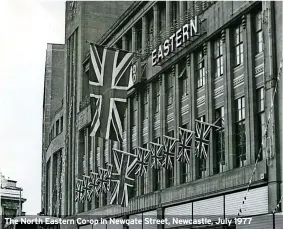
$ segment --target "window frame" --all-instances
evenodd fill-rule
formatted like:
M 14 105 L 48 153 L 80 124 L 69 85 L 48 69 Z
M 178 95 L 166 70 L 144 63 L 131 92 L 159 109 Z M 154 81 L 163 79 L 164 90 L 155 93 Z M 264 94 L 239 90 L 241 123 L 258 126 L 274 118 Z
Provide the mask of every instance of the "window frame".
M 234 67 L 239 66 L 244 63 L 244 58 L 243 41 L 243 28 L 242 23 L 238 25 L 234 28 L 234 47 Z

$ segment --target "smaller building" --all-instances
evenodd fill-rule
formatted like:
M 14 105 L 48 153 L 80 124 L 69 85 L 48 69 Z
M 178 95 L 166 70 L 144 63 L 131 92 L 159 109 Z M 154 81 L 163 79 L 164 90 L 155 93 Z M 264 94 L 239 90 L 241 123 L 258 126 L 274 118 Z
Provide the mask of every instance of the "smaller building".
M 0 216 L 2 217 L 1 221 L 0 228 L 4 226 L 4 218 L 7 217 L 12 218 L 19 215 L 25 215 L 25 212 L 22 211 L 23 203 L 27 200 L 23 197 L 22 193 L 23 189 L 22 188 L 17 186 L 17 181 L 12 180 L 8 178 L 6 180 L 5 176 L 1 175 L 0 197 Z

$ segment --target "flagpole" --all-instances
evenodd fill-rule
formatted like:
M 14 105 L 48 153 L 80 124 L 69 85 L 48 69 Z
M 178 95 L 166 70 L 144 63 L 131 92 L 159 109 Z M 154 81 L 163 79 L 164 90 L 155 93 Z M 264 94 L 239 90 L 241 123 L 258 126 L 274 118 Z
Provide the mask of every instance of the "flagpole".
M 87 43 L 92 44 L 93 44 L 104 47 L 104 48 L 109 49 L 116 51 L 122 51 L 135 54 L 138 55 L 142 56 L 141 55 L 143 54 L 139 53 L 130 51 L 123 49 L 116 48 L 104 45 L 99 44 L 86 40 Z
M 122 153 L 126 155 L 137 157 L 138 156 L 127 152 L 116 149 L 112 148 L 112 150 Z

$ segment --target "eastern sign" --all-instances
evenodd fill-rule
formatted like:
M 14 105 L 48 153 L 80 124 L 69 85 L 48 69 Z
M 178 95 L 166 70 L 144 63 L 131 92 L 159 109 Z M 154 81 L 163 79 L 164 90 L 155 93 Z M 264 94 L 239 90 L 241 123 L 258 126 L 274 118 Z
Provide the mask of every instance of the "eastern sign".
M 198 34 L 199 33 L 198 18 L 199 17 L 195 16 L 194 20 L 190 20 L 190 22 L 186 24 L 185 24 L 180 28 L 172 35 L 167 39 L 166 39 L 162 45 L 159 45 L 158 49 L 154 49 L 152 52 L 152 66 L 154 66 L 158 64 L 163 58 L 167 56 L 177 48 L 181 46 L 181 45 L 189 40 L 189 38 L 194 36 Z

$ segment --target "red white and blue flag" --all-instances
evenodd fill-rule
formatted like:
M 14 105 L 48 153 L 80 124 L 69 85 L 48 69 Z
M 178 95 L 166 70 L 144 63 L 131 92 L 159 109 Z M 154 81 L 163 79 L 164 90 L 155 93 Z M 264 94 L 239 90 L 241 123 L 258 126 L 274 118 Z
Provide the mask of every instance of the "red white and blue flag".
M 162 167 L 163 153 L 163 145 L 157 143 L 151 142 L 150 143 L 151 160 L 151 168 L 158 169 L 161 167 Z
M 188 163 L 190 162 L 190 154 L 192 150 L 192 144 L 194 132 L 183 128 L 179 127 L 179 149 L 177 153 L 177 160 L 181 162 Z
M 92 121 L 91 124 L 91 136 L 97 136 L 106 139 L 116 140 L 122 142 L 122 130 L 123 132 L 122 121 L 126 106 L 126 102 L 127 90 L 132 83 L 131 68 L 133 53 L 120 50 L 115 50 L 97 45 L 91 44 L 90 48 L 91 66 L 90 64 L 89 88 L 91 100 Z
M 135 147 L 135 155 L 137 155 L 136 170 L 135 174 L 138 176 L 142 176 L 147 173 L 148 166 L 149 162 L 150 152 L 149 150 L 141 147 L 137 147 L 136 149 Z
M 172 169 L 173 165 L 173 161 L 176 153 L 176 146 L 178 141 L 179 140 L 172 137 L 166 136 L 164 134 L 163 141 L 164 147 L 163 158 L 162 167 L 166 168 L 167 169 Z
M 135 180 L 134 173 L 135 168 L 137 160 L 137 156 L 126 152 L 115 149 L 112 150 L 113 154 L 113 170 L 111 178 L 111 191 L 110 204 L 116 204 L 127 207 L 128 203 L 128 195 L 134 185 Z
M 110 189 L 110 184 L 112 172 L 112 166 L 113 165 L 109 164 L 107 165 L 107 169 L 101 168 L 98 169 L 98 174 L 96 182 L 97 184 L 97 188 L 99 192 L 102 192 L 107 193 Z

